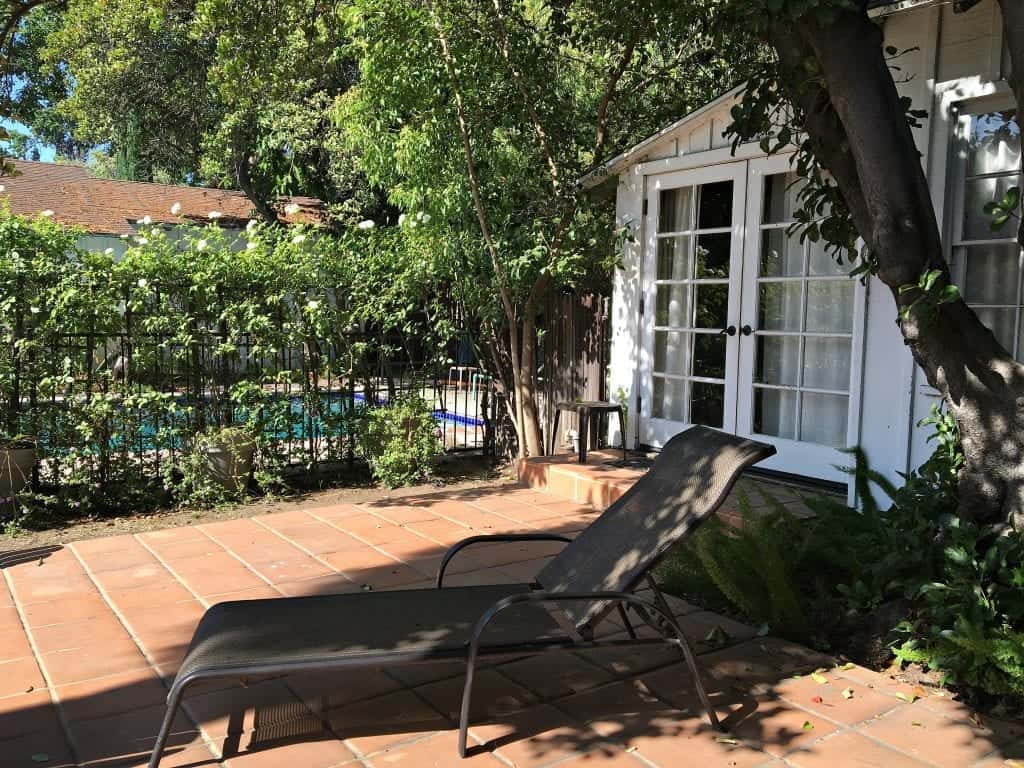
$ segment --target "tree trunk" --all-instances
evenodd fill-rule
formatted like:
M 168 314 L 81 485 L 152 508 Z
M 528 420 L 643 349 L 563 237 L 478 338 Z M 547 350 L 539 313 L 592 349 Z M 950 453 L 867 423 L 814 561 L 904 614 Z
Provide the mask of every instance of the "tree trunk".
M 898 308 L 903 309 L 922 297 L 921 291 L 900 289 L 917 283 L 924 271 L 939 270 L 938 287 L 949 283 L 949 273 L 924 171 L 893 78 L 883 55 L 881 30 L 867 16 L 861 0 L 862 10 L 839 12 L 833 24 L 821 25 L 811 17 L 779 25 L 770 32 L 769 38 L 778 55 L 782 80 L 789 96 L 804 115 L 804 125 L 819 163 L 832 174 L 861 235 L 878 263 L 878 277 L 890 288 Z M 993 525 L 1009 521 L 1024 531 L 1024 369 L 961 299 L 935 306 L 933 312 L 901 314 L 900 327 L 909 348 L 930 384 L 942 393 L 959 426 L 966 461 L 960 477 L 961 516 Z

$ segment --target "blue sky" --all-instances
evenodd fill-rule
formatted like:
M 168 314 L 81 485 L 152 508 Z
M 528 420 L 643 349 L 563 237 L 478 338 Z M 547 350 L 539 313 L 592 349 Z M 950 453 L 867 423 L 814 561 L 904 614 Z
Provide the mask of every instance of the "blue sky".
M 55 151 L 54 147 L 47 145 L 40 145 L 40 160 L 44 162 L 54 162 L 55 158 Z M 0 123 L 9 130 L 24 133 L 31 133 L 27 127 L 20 123 L 7 119 L 2 119 Z

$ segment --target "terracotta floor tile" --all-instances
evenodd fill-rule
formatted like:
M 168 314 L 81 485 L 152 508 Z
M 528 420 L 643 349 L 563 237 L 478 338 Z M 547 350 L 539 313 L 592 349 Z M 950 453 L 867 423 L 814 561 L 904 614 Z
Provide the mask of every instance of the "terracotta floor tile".
M 284 595 L 292 597 L 332 594 L 340 594 L 361 591 L 360 585 L 356 584 L 340 573 L 335 573 L 330 576 L 294 581 L 285 581 L 275 585 Z
M 534 582 L 538 573 L 550 562 L 550 558 L 538 558 L 534 559 L 502 565 L 498 567 L 501 572 L 518 582 L 527 583 Z
M 430 521 L 438 519 L 438 513 L 429 507 L 401 505 L 383 505 L 379 503 L 375 505 L 367 505 L 375 514 L 397 525 L 405 525 L 409 523 Z
M 0 741 L 0 759 L 5 767 L 15 768 L 43 766 L 47 768 L 75 768 L 76 764 L 72 756 L 70 748 L 60 727 L 51 727 L 41 730 L 36 730 L 11 739 Z M 38 755 L 38 759 L 32 758 Z M 41 759 L 45 756 L 45 762 Z
M 213 755 L 205 744 L 193 742 L 185 742 L 181 745 L 168 747 L 160 763 L 160 768 L 217 768 L 222 764 Z M 141 752 L 124 760 L 117 760 L 114 765 L 106 757 L 84 764 L 82 768 L 115 768 L 147 768 L 150 756 L 148 752 Z
M 202 534 L 199 538 L 189 539 L 167 544 L 158 550 L 154 550 L 162 560 L 174 566 L 182 561 L 186 561 L 196 558 L 200 558 L 224 552 L 224 546 Z
M 617 676 L 636 675 L 678 661 L 681 657 L 677 648 L 667 645 L 658 644 L 642 646 L 614 648 L 608 647 L 573 652 Z M 622 633 L 622 640 L 627 636 Z
M 144 532 L 136 534 L 136 538 L 155 550 L 162 551 L 165 547 L 175 545 L 187 541 L 203 540 L 209 538 L 197 527 L 187 526 Z
M 916 704 L 904 704 L 888 715 L 865 725 L 861 730 L 864 735 L 892 746 L 911 756 L 944 767 L 966 766 L 983 758 L 997 747 L 993 733 L 985 728 L 978 728 L 973 723 L 949 719 Z
M 460 758 L 457 751 L 457 736 L 449 732 L 432 735 L 378 754 L 366 761 L 370 768 L 463 768 L 501 768 L 506 765 L 489 754 L 483 753 L 474 753 L 464 759 Z
M 355 583 L 364 588 L 368 587 L 372 589 L 384 589 L 409 586 L 424 581 L 424 574 L 409 566 L 401 563 L 382 563 L 381 565 L 354 569 L 350 568 L 344 570 L 345 575 Z
M 625 749 L 646 760 L 661 766 L 691 765 L 696 766 L 728 766 L 732 768 L 753 768 L 761 765 L 771 758 L 766 753 L 740 741 L 723 735 L 713 729 L 701 715 L 692 713 L 687 716 L 673 713 L 667 716 L 658 714 L 649 715 L 641 714 L 625 718 L 618 723 L 620 730 L 607 733 L 608 738 L 613 740 Z
M 925 768 L 928 764 L 893 750 L 855 733 L 840 733 L 802 749 L 787 755 L 787 762 L 796 768 Z
M 118 553 L 139 547 L 138 543 L 133 534 L 123 534 L 121 535 L 90 539 L 75 542 L 70 545 L 83 559 L 90 558 L 96 555 L 110 555 L 115 557 Z
M 149 587 L 144 590 L 130 589 L 119 589 L 107 590 L 106 594 L 108 598 L 119 610 L 126 611 L 139 607 L 147 608 L 172 605 L 179 602 L 187 602 L 195 600 L 195 596 L 182 584 L 175 582 L 169 582 L 153 587 Z
M 113 551 L 105 551 L 89 554 L 79 553 L 88 571 L 95 574 L 111 571 L 157 564 L 156 558 L 139 543 L 132 539 L 130 545 L 126 543 L 124 548 Z
M 774 686 L 772 693 L 826 718 L 846 724 L 853 724 L 868 720 L 904 704 L 900 700 L 844 679 L 831 678 L 825 673 L 830 682 L 823 685 L 817 683 L 812 676 L 788 679 Z
M 313 712 L 327 712 L 358 701 L 363 701 L 399 690 L 403 685 L 382 670 L 362 669 L 321 673 L 312 673 L 288 676 L 284 682 Z
M 364 568 L 383 567 L 398 563 L 399 561 L 369 546 L 364 546 L 358 549 L 350 549 L 335 553 L 328 553 L 321 558 L 331 566 L 343 572 L 350 570 L 356 571 Z
M 133 645 L 130 635 L 112 614 L 80 622 L 42 627 L 32 630 L 33 638 L 39 653 L 44 654 L 57 651 L 66 651 L 78 648 L 101 645 L 114 650 L 132 649 Z
M 255 561 L 248 563 L 251 569 L 273 584 L 290 581 L 326 576 L 333 574 L 333 570 L 323 565 L 313 558 L 305 555 L 301 555 L 282 560 L 260 561 Z
M 537 702 L 537 697 L 527 689 L 494 670 L 482 670 L 475 674 L 471 706 L 471 719 L 478 720 L 522 710 Z M 455 721 L 459 716 L 462 702 L 465 678 L 461 676 L 417 687 L 415 692 L 427 701 L 436 709 Z
M 317 507 L 312 507 L 305 510 L 310 515 L 317 518 L 330 521 L 335 521 L 358 515 L 366 515 L 368 511 L 360 506 L 344 503 Z
M 226 565 L 223 571 L 213 570 L 181 575 L 181 580 L 190 589 L 201 597 L 239 591 L 259 587 L 267 587 L 266 582 L 255 573 L 236 561 L 232 564 Z
M 60 728 L 57 712 L 52 703 L 49 690 L 41 689 L 0 698 L 0 743 L 27 734 L 43 730 L 56 730 Z M 3 754 L 3 749 L 0 745 L 0 754 Z
M 124 672 L 146 668 L 149 664 L 138 649 L 133 645 L 111 649 L 108 645 L 100 644 L 43 654 L 40 658 L 53 685 L 58 686 Z
M 559 764 L 559 768 L 617 768 L 648 768 L 649 764 L 633 757 L 631 754 L 618 751 L 597 750 Z
M 360 516 L 354 516 L 338 521 L 336 525 L 347 533 L 370 544 L 377 545 L 390 541 L 399 540 L 406 536 L 406 532 L 402 527 L 388 522 L 374 515 L 368 514 Z
M 321 722 L 302 701 L 281 681 L 269 681 L 249 686 L 233 685 L 223 689 L 197 695 L 186 694 L 184 705 L 192 720 L 198 724 L 206 737 L 214 741 L 222 739 L 230 734 L 239 734 L 256 730 L 266 731 L 258 739 L 263 739 L 279 725 L 282 731 L 290 729 L 283 726 L 289 723 L 294 736 L 308 728 L 312 728 L 311 733 L 322 731 Z
M 614 678 L 610 673 L 571 654 L 561 654 L 557 656 L 535 656 L 503 664 L 498 667 L 500 671 L 544 700 L 586 691 L 605 683 L 611 682 Z
M 131 631 L 137 635 L 142 636 L 160 632 L 176 633 L 187 627 L 192 630 L 206 610 L 197 600 L 175 604 L 150 608 L 136 608 L 125 612 L 124 617 Z
M 472 535 L 472 531 L 465 527 L 446 520 L 430 520 L 432 521 L 419 522 L 410 524 L 406 527 L 427 538 L 446 546 L 456 543 Z
M 480 744 L 477 750 L 493 752 L 518 768 L 532 768 L 553 763 L 603 746 L 607 743 L 597 732 L 549 706 L 537 706 L 524 711 L 504 716 L 495 722 L 470 726 L 470 736 Z
M 69 722 L 110 716 L 163 704 L 166 700 L 167 690 L 154 672 L 147 668 L 88 681 L 58 686 L 55 690 L 65 717 Z
M 138 589 L 144 588 L 148 590 L 165 586 L 174 582 L 174 577 L 160 564 L 155 562 L 151 564 L 106 571 L 95 575 L 95 579 L 105 590 Z
M 324 713 L 329 720 L 332 729 L 360 754 L 365 755 L 384 749 L 393 744 L 409 740 L 416 733 L 444 730 L 450 727 L 450 722 L 411 692 L 403 690 L 366 700 L 344 705 Z
M 49 625 L 81 621 L 104 617 L 112 614 L 109 606 L 98 593 L 94 593 L 73 598 L 57 599 L 51 601 L 35 603 L 24 606 L 25 621 L 29 627 L 43 627 Z
M 211 607 L 217 603 L 233 601 L 264 599 L 275 599 L 283 596 L 281 592 L 274 587 L 264 583 L 262 586 L 254 587 L 220 594 L 208 595 L 205 598 Z
M 599 688 L 556 701 L 553 706 L 576 720 L 587 723 L 592 723 L 597 731 L 602 734 L 622 730 L 614 724 L 625 717 L 639 713 L 650 714 L 671 711 L 671 707 L 650 693 L 637 681 L 630 680 Z
M 259 516 L 256 520 L 260 524 L 278 530 L 298 525 L 305 525 L 316 522 L 313 517 L 303 510 L 290 510 L 288 511 L 268 514 Z
M 763 699 L 745 699 L 735 705 L 730 706 L 728 715 L 724 717 L 720 710 L 719 714 L 724 728 L 736 736 L 774 756 L 782 756 L 797 748 L 804 747 L 836 731 L 836 726 L 810 712 L 799 709 L 784 701 Z
M 33 652 L 26 633 L 20 622 L 16 625 L 6 624 L 0 626 L 0 662 L 10 661 L 21 658 L 31 656 Z
M 0 697 L 29 693 L 37 689 L 42 689 L 46 687 L 46 683 L 34 657 L 25 657 L 16 660 L 0 662 Z
M 79 758 L 84 764 L 115 764 L 120 766 L 122 761 L 132 764 L 149 757 L 166 708 L 160 705 L 109 716 L 78 721 L 69 724 L 69 730 Z M 173 749 L 179 749 L 199 744 L 198 733 L 182 714 L 175 718 L 168 744 Z
M 364 542 L 323 522 L 315 522 L 302 527 L 302 531 L 294 531 L 287 535 L 287 539 L 311 554 L 318 555 L 333 552 L 338 552 L 350 549 L 365 547 Z
M 75 576 L 19 582 L 15 581 L 13 591 L 18 602 L 23 606 L 38 602 L 47 602 L 58 599 L 75 599 L 97 594 L 96 585 L 83 573 Z
M 354 761 L 353 753 L 335 738 L 321 738 L 287 743 L 269 744 L 264 748 L 244 751 L 236 755 L 225 757 L 225 765 L 229 768 L 281 768 L 294 766 L 304 768 L 333 768 L 333 766 L 344 765 Z

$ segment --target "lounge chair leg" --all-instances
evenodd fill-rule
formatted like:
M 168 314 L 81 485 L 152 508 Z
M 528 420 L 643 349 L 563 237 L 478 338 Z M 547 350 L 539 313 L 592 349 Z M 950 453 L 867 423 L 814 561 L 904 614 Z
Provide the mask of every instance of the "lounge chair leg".
M 471 695 L 477 657 L 477 646 L 473 643 L 468 652 L 466 676 L 461 706 L 458 740 L 459 756 L 464 759 L 467 755 L 468 725 L 471 703 Z
M 722 728 L 705 689 L 697 666 L 695 657 L 689 644 L 677 623 L 673 620 L 673 628 L 677 636 L 678 645 L 689 669 L 699 698 L 708 718 L 710 724 L 714 730 L 721 732 Z
M 625 607 L 620 603 L 618 606 L 618 610 L 621 619 L 630 638 L 634 640 L 638 637 L 629 619 Z
M 174 683 L 168 695 L 166 712 L 154 746 L 148 768 L 158 768 L 161 759 L 177 712 L 184 689 L 187 685 L 187 682 L 183 684 Z

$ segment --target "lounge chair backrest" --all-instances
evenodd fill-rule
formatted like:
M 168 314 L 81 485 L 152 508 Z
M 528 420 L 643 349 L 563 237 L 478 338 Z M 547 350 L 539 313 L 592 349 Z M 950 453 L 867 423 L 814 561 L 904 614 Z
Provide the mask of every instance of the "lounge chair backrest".
M 544 590 L 554 592 L 632 591 L 666 552 L 718 509 L 743 471 L 750 466 L 774 454 L 774 446 L 741 438 L 702 426 L 694 426 L 675 436 L 664 445 L 650 470 L 554 558 L 538 575 L 537 581 Z M 565 603 L 559 607 L 580 630 L 602 618 L 609 606 L 606 600 L 588 603 Z

